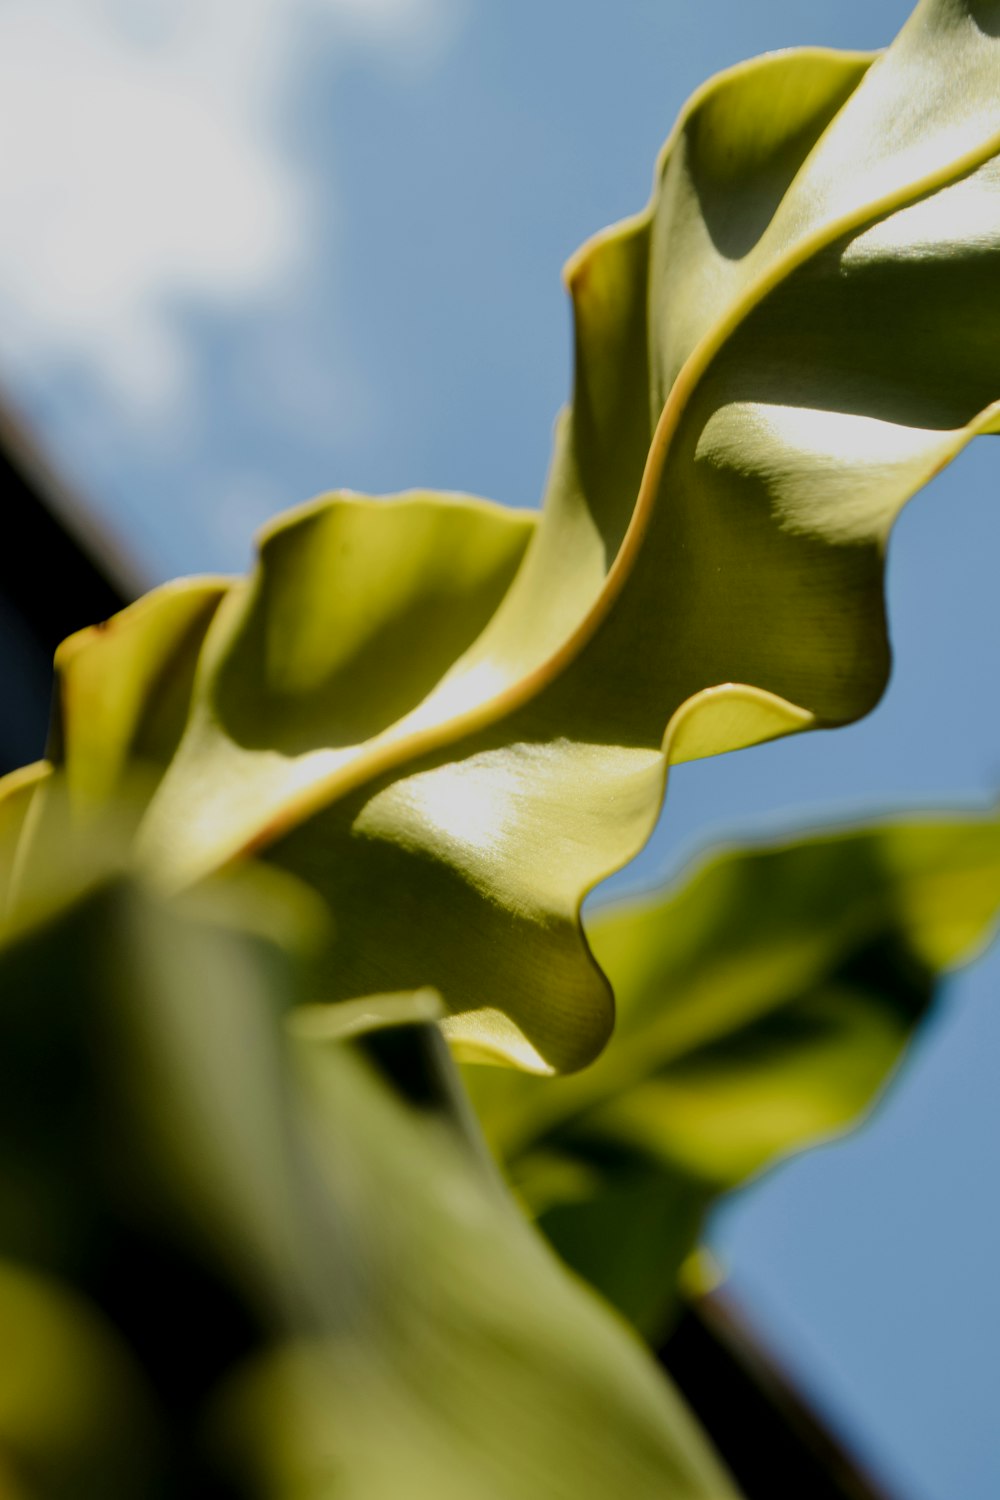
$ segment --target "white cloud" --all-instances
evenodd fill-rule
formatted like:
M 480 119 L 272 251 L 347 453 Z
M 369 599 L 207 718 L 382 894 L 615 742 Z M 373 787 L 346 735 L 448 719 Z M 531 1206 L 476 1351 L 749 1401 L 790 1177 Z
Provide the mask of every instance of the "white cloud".
M 77 365 L 95 372 L 117 395 L 154 414 L 169 408 L 191 381 L 191 352 L 179 308 L 192 301 L 225 306 L 267 294 L 298 270 L 308 236 L 310 186 L 282 150 L 280 125 L 301 62 L 324 26 L 335 44 L 372 46 L 402 56 L 425 53 L 439 42 L 455 0 L 0 0 L 0 350 L 0 357 L 18 373 Z

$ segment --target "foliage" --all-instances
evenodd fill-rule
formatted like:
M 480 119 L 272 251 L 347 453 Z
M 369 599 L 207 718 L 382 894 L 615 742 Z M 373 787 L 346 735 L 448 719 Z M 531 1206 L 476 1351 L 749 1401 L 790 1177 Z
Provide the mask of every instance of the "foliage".
M 5 1264 L 0 1289 L 37 1360 L 50 1361 L 27 1388 L 7 1344 L 8 1400 L 0 1386 L 0 1450 L 29 1495 L 187 1494 L 238 1477 L 250 1493 L 454 1496 L 520 1497 L 544 1481 L 547 1494 L 615 1493 L 731 1494 L 695 1430 L 639 1348 L 570 1280 L 511 1205 L 449 1092 L 452 1083 L 429 992 L 329 1018 L 303 1006 L 283 1033 L 320 921 L 307 893 L 279 882 L 178 907 L 121 878 L 103 882 L 53 922 L 29 929 L 5 948 L 0 979 L 8 1001 L 0 1089 L 4 1143 L 23 1143 L 0 1200 L 5 1251 L 33 1273 Z M 338 1041 L 339 1030 L 378 1023 L 380 1009 L 395 1023 L 360 1055 Z M 82 1287 L 115 1329 L 72 1303 L 61 1282 Z M 121 1374 L 141 1351 L 143 1374 Z
M 581 925 L 583 896 L 642 847 L 658 816 L 669 764 L 859 717 L 877 701 L 889 670 L 881 585 L 887 532 L 904 501 L 975 435 L 996 429 L 1000 5 L 993 0 L 923 0 L 894 46 L 877 58 L 809 50 L 767 57 L 725 73 L 695 94 L 662 152 L 648 209 L 586 245 L 567 269 L 577 332 L 575 382 L 538 517 L 462 496 L 325 497 L 271 524 L 249 578 L 180 580 L 62 644 L 50 760 L 0 784 L 0 970 L 5 1004 L 0 1146 L 10 1169 L 0 1194 L 0 1303 L 22 1341 L 54 1361 L 0 1400 L 0 1477 L 15 1494 L 192 1493 L 229 1473 L 240 1494 L 727 1496 L 730 1484 L 634 1334 L 559 1266 L 492 1172 L 441 1034 L 461 1060 L 513 1064 L 474 1080 L 481 1113 L 520 1194 L 562 1252 L 649 1333 L 661 1327 L 708 1202 L 781 1154 L 850 1124 L 880 1088 L 944 967 L 971 954 L 997 918 L 996 818 L 894 827 L 723 857 L 673 895 Z M 124 1385 L 143 1411 L 123 1425 L 108 1420 Z M 161 1287 L 184 1321 L 156 1316 Z
M 907 1041 L 933 1000 L 941 973 L 977 954 L 994 929 L 1000 907 L 1000 821 L 994 816 L 901 821 L 783 844 L 731 850 L 700 866 L 666 894 L 596 911 L 587 927 L 596 957 L 614 981 L 616 1033 L 599 1060 L 583 1072 L 553 1081 L 507 1070 L 469 1070 L 469 1083 L 489 1137 L 525 1204 L 569 1263 L 614 1301 L 656 1345 L 670 1316 L 683 1263 L 696 1246 L 711 1202 L 790 1152 L 837 1135 L 865 1114 L 893 1072 Z

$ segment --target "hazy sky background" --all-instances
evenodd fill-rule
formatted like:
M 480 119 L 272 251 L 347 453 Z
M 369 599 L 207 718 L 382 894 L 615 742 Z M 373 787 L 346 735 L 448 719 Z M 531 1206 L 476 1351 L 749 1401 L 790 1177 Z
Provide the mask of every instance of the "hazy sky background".
M 0 375 L 68 471 L 125 538 L 151 581 L 182 571 L 244 567 L 251 529 L 281 507 L 341 484 L 376 493 L 417 485 L 479 492 L 515 504 L 535 504 L 544 480 L 553 416 L 569 390 L 569 318 L 558 270 L 582 238 L 646 201 L 655 154 L 686 95 L 710 72 L 761 50 L 805 42 L 864 48 L 888 43 L 910 7 L 900 0 L 310 0 L 0 0 Z M 996 1209 L 1000 960 L 995 956 L 956 982 L 900 1083 L 865 1134 L 782 1169 L 724 1214 L 716 1239 L 760 1324 L 909 1500 L 995 1500 L 1000 1490 L 1000 1433 L 996 1420 L 1000 1215 Z M 911 507 L 892 542 L 889 596 L 897 665 L 887 700 L 865 724 L 680 769 L 673 777 L 662 829 L 626 881 L 665 873 L 709 839 L 900 805 L 989 802 L 1000 784 L 997 447 L 983 440 Z

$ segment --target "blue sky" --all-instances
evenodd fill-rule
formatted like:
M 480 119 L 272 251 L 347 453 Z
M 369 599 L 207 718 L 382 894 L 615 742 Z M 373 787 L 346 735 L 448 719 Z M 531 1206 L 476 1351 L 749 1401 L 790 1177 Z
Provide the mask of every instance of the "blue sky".
M 93 502 L 125 537 L 148 577 L 245 565 L 252 528 L 281 507 L 341 484 L 376 493 L 418 485 L 475 491 L 515 504 L 535 504 L 544 479 L 553 416 L 569 390 L 569 314 L 558 271 L 581 239 L 646 201 L 655 154 L 685 96 L 710 72 L 767 48 L 810 42 L 852 47 L 884 45 L 906 17 L 907 0 L 587 0 L 65 0 L 5 0 L 0 7 L 0 215 L 0 375 Z M 996 955 L 957 981 L 904 1076 L 865 1134 L 779 1171 L 723 1215 L 716 1238 L 737 1283 L 773 1338 L 911 1500 L 993 1500 L 1000 1489 L 1000 1440 L 991 1403 L 1000 1315 L 996 1269 L 1000 1216 L 990 1196 L 1000 1111 L 991 1071 L 1000 1052 Z M 997 450 L 984 440 L 914 503 L 897 529 L 890 555 L 890 609 L 897 664 L 887 700 L 866 723 L 676 771 L 662 827 L 626 882 L 665 873 L 708 839 L 904 805 L 989 802 L 1000 784 L 1000 710 L 997 703 Z

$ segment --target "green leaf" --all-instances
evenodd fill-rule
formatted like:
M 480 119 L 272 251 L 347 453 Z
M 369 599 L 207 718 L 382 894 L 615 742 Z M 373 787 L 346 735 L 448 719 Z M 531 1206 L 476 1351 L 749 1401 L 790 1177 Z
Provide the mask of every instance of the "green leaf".
M 290 1031 L 283 1022 L 298 1000 L 315 937 L 313 899 L 286 882 L 284 936 L 231 886 L 168 903 L 122 880 L 87 894 L 55 920 L 0 944 L 0 1147 L 19 1172 L 0 1172 L 0 1248 L 80 1286 L 118 1289 L 127 1270 L 142 1295 L 123 1299 L 122 1340 L 140 1342 L 167 1447 L 145 1449 L 160 1482 L 183 1493 L 216 1491 L 226 1478 L 254 1497 L 350 1493 L 362 1500 L 553 1497 L 668 1496 L 673 1500 L 725 1500 L 735 1494 L 689 1416 L 636 1337 L 565 1271 L 505 1193 L 464 1105 L 448 1050 L 428 1018 L 433 996 L 373 997 L 340 1014 L 358 1034 L 364 1010 L 371 1020 L 362 1052 L 317 1033 L 317 1013 L 298 1008 Z M 157 1305 L 178 1310 L 196 1340 L 155 1318 Z M 0 1397 L 13 1372 L 5 1343 L 0 1346 Z M 246 1349 L 246 1328 L 257 1334 L 256 1351 Z M 137 1434 L 114 1433 L 126 1448 Z
M 995 429 L 1000 382 L 995 286 L 1000 240 L 1000 4 L 995 0 L 923 0 L 893 46 L 880 58 L 813 50 L 764 57 L 718 76 L 696 94 L 664 147 L 648 209 L 584 247 L 567 271 L 577 328 L 574 402 L 562 421 L 541 521 L 464 499 L 416 495 L 375 503 L 347 495 L 320 502 L 269 528 L 255 575 L 229 593 L 205 637 L 186 729 L 140 832 L 142 859 L 178 885 L 260 849 L 322 891 L 337 917 L 324 983 L 327 999 L 434 986 L 445 1002 L 448 1035 L 460 1051 L 541 1071 L 577 1069 L 597 1054 L 612 1029 L 612 998 L 579 927 L 582 896 L 640 849 L 659 814 L 668 763 L 863 715 L 881 694 L 889 667 L 882 598 L 885 537 L 903 502 L 976 434 Z
M 779 1158 L 850 1129 L 879 1095 L 934 994 L 940 973 L 975 956 L 994 934 L 1000 914 L 1000 820 L 941 816 L 729 852 L 705 862 L 668 893 L 594 913 L 587 926 L 596 956 L 614 983 L 620 1013 L 615 1036 L 596 1064 L 569 1079 L 538 1079 L 499 1070 L 472 1070 L 469 1080 L 489 1137 L 521 1197 L 565 1258 L 653 1337 L 661 1333 L 674 1296 L 680 1265 L 696 1244 L 707 1206 Z
M 154 1436 L 147 1392 L 139 1370 L 110 1328 L 87 1304 L 53 1280 L 11 1263 L 0 1260 L 0 1492 L 8 1500 L 100 1500 L 107 1496 L 149 1493 L 150 1473 L 146 1457 Z
M 474 499 L 417 492 L 376 502 L 346 493 L 320 499 L 271 524 L 261 538 L 259 564 L 249 579 L 231 590 L 203 654 L 190 724 L 154 808 L 148 838 L 159 861 L 186 879 L 202 874 L 251 845 L 274 836 L 271 828 L 308 788 L 357 762 L 371 743 L 394 736 L 486 624 L 521 561 L 536 518 Z M 181 825 L 173 823 L 173 808 L 185 804 Z M 211 788 L 211 800 L 197 798 L 199 786 Z M 199 816 L 189 817 L 193 797 Z
M 107 621 L 77 632 L 62 642 L 55 655 L 56 691 L 48 759 L 0 777 L 0 929 L 17 908 L 48 914 L 106 873 L 109 846 L 113 841 L 118 866 L 152 790 L 177 748 L 189 710 L 195 669 L 208 626 L 228 585 L 223 578 L 197 578 L 174 581 L 154 590 Z M 43 828 L 54 828 L 57 840 L 72 833 L 73 861 L 58 860 L 45 847 L 35 859 L 31 850 Z M 79 831 L 101 814 L 95 859 Z M 109 821 L 118 823 L 114 839 L 109 839 Z M 56 812 L 44 811 L 54 792 Z M 52 769 L 61 771 L 54 791 Z M 36 883 L 31 878 L 32 866 L 40 875 Z
M 445 1500 L 605 1496 L 726 1497 L 734 1491 L 637 1342 L 570 1279 L 500 1191 L 480 1159 L 438 1114 L 395 1100 L 369 1071 L 337 1047 L 312 1044 L 301 1059 L 319 1151 L 342 1216 L 339 1270 L 342 1334 L 303 1340 L 260 1364 L 230 1395 L 253 1443 L 244 1455 L 248 1470 L 272 1475 L 276 1494 L 336 1494 L 336 1481 L 357 1495 Z
M 218 578 L 182 579 L 159 587 L 102 624 L 82 630 L 63 641 L 56 652 L 57 716 L 49 753 L 56 764 L 64 764 L 70 798 L 78 807 L 91 809 L 105 805 L 134 786 L 140 773 L 150 780 L 169 763 L 179 743 L 188 712 L 195 670 L 205 634 L 230 581 Z
M 18 854 L 22 847 L 22 840 L 30 835 L 29 813 L 35 798 L 35 792 L 51 776 L 51 766 L 46 762 L 37 762 L 0 777 L 0 927 L 2 925 L 16 896 L 20 875 Z

